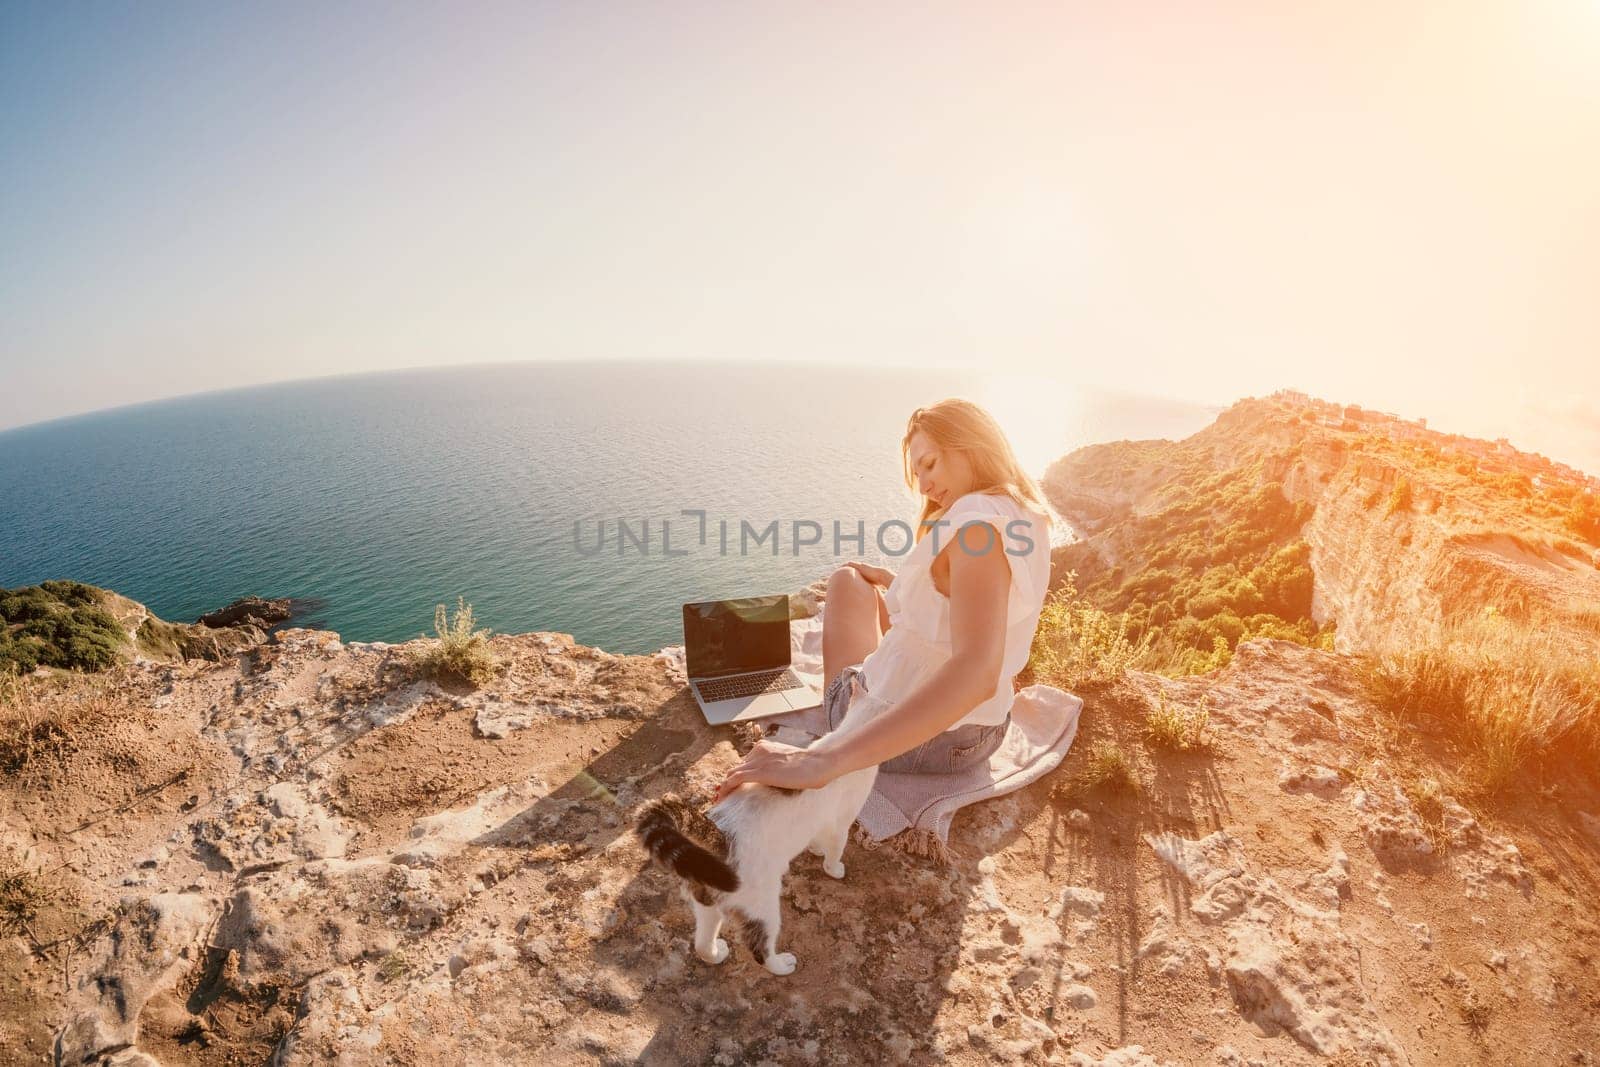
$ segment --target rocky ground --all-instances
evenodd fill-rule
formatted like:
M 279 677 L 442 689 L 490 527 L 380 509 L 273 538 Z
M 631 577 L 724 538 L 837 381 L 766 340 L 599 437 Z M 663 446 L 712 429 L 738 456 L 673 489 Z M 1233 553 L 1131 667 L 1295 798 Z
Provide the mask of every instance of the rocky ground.
M 795 975 L 775 978 L 739 948 L 718 968 L 691 953 L 692 914 L 665 873 L 648 865 L 628 826 L 640 802 L 670 790 L 705 797 L 753 733 L 706 727 L 668 657 L 614 656 L 548 632 L 494 638 L 505 672 L 482 690 L 452 690 L 415 678 L 401 646 L 343 644 L 333 632 L 291 629 L 220 663 L 135 661 L 54 697 L 70 714 L 66 737 L 0 776 L 0 856 L 9 845 L 43 901 L 0 942 L 0 1062 L 135 1065 L 605 1063 L 1521 1064 L 1592 1063 L 1600 1042 L 1600 800 L 1591 794 L 1534 790 L 1498 808 L 1462 803 L 1428 785 L 1429 738 L 1403 744 L 1376 727 L 1342 657 L 1278 641 L 1247 642 L 1224 672 L 1177 682 L 1143 674 L 1087 696 L 1080 738 L 1062 768 L 1025 791 L 959 813 L 951 839 L 955 867 L 853 842 L 839 883 L 805 853 L 787 879 L 781 947 L 800 957 Z M 1144 714 L 1162 688 L 1175 706 L 1210 708 L 1209 748 L 1177 754 L 1150 749 L 1141 737 Z M 1109 742 L 1133 759 L 1135 790 L 1086 779 L 1087 752 Z

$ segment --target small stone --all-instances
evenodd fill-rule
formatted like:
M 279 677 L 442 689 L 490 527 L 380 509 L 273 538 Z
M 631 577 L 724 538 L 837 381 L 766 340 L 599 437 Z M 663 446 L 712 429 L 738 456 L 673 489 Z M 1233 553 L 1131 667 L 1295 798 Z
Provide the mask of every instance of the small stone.
M 1065 987 L 1061 993 L 1061 999 L 1074 1008 L 1080 1010 L 1088 1010 L 1094 1008 L 1098 1002 L 1097 994 L 1089 987 L 1081 984 L 1073 984 Z
M 297 819 L 304 817 L 308 812 L 308 806 L 292 782 L 278 782 L 265 791 L 263 798 L 277 816 L 287 818 Z
M 1083 887 L 1068 886 L 1062 890 L 1058 899 L 1049 912 L 1049 918 L 1056 919 L 1067 913 L 1078 914 L 1092 919 L 1098 916 L 1104 903 L 1104 893 Z
M 1311 765 L 1303 768 L 1286 768 L 1281 772 L 1278 780 L 1280 788 L 1288 792 L 1309 792 L 1326 795 L 1338 792 L 1344 785 L 1342 777 L 1336 770 L 1320 765 Z

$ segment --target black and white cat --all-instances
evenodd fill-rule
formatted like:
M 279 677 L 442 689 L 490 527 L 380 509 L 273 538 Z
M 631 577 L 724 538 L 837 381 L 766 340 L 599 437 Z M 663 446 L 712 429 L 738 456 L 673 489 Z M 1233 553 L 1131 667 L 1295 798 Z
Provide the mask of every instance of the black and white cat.
M 818 789 L 795 790 L 747 783 L 703 813 L 672 793 L 644 806 L 634 829 L 653 860 L 683 880 L 679 890 L 693 908 L 696 924 L 693 943 L 696 953 L 709 964 L 721 964 L 729 955 L 728 945 L 718 935 L 725 918 L 741 926 L 741 937 L 758 962 L 775 975 L 789 975 L 797 965 L 793 953 L 777 953 L 782 880 L 793 858 L 806 848 L 823 859 L 823 870 L 837 880 L 846 876 L 842 856 L 852 826 L 873 787 L 879 768 L 875 765 L 840 776 Z M 874 703 L 863 697 L 849 703 L 838 730 L 854 729 Z

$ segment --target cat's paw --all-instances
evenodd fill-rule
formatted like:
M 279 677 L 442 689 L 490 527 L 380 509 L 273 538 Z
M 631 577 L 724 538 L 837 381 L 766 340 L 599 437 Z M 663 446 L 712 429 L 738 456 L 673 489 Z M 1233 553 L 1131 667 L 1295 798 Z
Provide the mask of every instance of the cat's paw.
M 813 855 L 819 857 L 824 857 L 826 853 L 825 849 L 821 846 L 816 844 L 812 844 L 808 846 L 808 852 Z
M 778 953 L 767 956 L 764 965 L 773 975 L 784 976 L 794 973 L 797 963 L 796 957 L 790 953 Z
M 712 955 L 708 957 L 697 952 L 706 963 L 714 965 L 720 964 L 728 958 L 730 950 L 725 940 L 719 937 L 714 942 Z
M 845 865 L 840 861 L 831 864 L 824 862 L 823 867 L 824 872 L 834 879 L 844 879 L 846 872 Z

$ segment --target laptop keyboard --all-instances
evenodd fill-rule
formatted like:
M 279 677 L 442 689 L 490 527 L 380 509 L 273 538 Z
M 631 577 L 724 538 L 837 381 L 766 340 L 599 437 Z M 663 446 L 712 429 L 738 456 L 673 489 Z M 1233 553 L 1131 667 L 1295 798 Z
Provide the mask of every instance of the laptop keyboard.
M 711 679 L 696 681 L 696 686 L 702 698 L 709 702 L 801 688 L 803 684 L 788 667 L 776 670 L 743 675 L 726 679 Z

